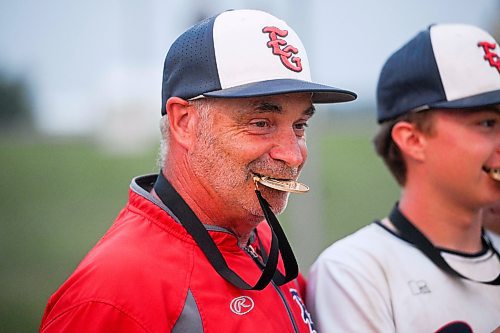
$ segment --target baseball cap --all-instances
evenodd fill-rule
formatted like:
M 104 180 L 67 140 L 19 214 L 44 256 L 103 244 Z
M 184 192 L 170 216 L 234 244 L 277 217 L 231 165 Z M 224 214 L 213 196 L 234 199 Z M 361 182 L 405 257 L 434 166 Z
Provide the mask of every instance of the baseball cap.
M 438 108 L 445 109 L 465 109 L 500 104 L 500 48 L 491 35 L 479 28 L 471 25 L 459 24 L 435 24 L 421 32 L 389 57 L 382 69 L 377 86 L 377 119 L 379 123 L 396 117 L 406 113 Z
M 287 23 L 263 11 L 246 9 L 226 11 L 204 20 L 190 28 L 176 39 L 167 53 L 164 65 L 162 89 L 162 114 L 166 113 L 166 101 L 173 95 L 187 100 L 202 97 L 237 98 L 304 92 L 312 93 L 312 103 L 331 103 L 351 101 L 358 97 L 353 92 L 312 82 L 306 50 L 298 36 Z

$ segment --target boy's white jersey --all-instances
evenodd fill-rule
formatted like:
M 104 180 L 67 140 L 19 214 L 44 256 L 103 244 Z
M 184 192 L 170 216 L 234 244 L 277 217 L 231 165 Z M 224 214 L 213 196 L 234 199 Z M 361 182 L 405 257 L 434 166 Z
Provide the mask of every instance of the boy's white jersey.
M 385 333 L 398 332 L 402 333 L 443 332 L 473 332 L 477 333 L 490 332 L 500 326 L 500 287 L 469 281 L 448 275 L 435 266 L 423 253 L 411 244 L 402 239 L 386 226 L 381 223 L 372 223 L 353 234 L 334 243 L 321 254 L 310 270 L 308 281 L 307 304 L 320 333 L 337 332 L 381 332 Z M 451 266 L 461 274 L 476 280 L 492 281 L 500 273 L 500 261 L 491 249 L 486 249 L 475 255 L 471 255 L 442 251 L 442 255 Z M 496 249 L 500 250 L 500 244 L 497 237 L 493 242 Z

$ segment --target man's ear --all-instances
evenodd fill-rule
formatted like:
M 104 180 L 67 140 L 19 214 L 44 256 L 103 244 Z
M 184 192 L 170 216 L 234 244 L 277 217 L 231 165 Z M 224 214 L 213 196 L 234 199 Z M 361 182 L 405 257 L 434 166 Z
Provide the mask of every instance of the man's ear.
M 391 134 L 393 140 L 396 144 L 402 153 L 412 159 L 419 161 L 423 161 L 425 158 L 425 150 L 426 138 L 424 134 L 420 131 L 411 123 L 404 121 L 402 121 L 397 123 L 393 126 Z
M 187 101 L 178 97 L 172 97 L 167 100 L 166 108 L 169 121 L 171 140 L 174 140 L 186 149 L 190 146 L 195 135 L 196 125 L 198 115 L 197 112 L 191 104 Z

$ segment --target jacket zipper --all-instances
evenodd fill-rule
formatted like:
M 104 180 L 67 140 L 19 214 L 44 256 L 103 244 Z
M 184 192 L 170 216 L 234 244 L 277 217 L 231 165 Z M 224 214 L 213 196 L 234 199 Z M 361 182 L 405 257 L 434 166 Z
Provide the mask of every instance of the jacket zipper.
M 275 281 L 271 281 L 272 285 L 279 295 L 286 309 L 294 329 L 294 332 L 299 333 L 299 331 L 292 312 L 281 289 L 273 282 Z M 244 248 L 245 252 L 251 257 L 258 266 L 262 269 L 264 268 L 264 265 L 261 259 L 252 246 L 250 244 L 245 247 Z

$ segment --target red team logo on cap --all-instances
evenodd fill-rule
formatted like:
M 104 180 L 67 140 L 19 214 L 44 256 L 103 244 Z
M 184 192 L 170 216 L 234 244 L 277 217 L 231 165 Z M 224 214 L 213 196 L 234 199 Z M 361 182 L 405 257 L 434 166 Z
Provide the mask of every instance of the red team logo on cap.
M 485 53 L 484 59 L 487 60 L 492 67 L 496 67 L 500 74 L 500 58 L 498 54 L 492 51 L 496 48 L 496 43 L 483 42 L 479 42 L 477 46 L 482 47 Z
M 299 50 L 291 45 L 287 45 L 287 42 L 283 39 L 278 38 L 281 37 L 285 37 L 289 34 L 287 30 L 282 30 L 276 27 L 272 27 L 268 26 L 263 28 L 262 31 L 264 33 L 268 33 L 270 41 L 266 45 L 273 50 L 273 54 L 280 56 L 281 61 L 285 67 L 293 71 L 298 72 L 302 71 L 301 58 L 299 57 L 293 57 L 292 54 L 297 54 Z M 284 48 L 282 49 L 282 45 Z

